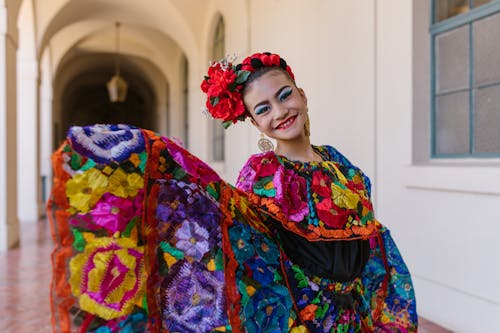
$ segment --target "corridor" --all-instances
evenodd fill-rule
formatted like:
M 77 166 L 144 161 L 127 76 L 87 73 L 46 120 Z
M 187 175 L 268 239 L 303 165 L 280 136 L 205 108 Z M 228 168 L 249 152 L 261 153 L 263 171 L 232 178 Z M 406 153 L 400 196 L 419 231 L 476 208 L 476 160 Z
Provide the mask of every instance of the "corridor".
M 50 255 L 52 244 L 48 222 L 41 219 L 38 223 L 30 224 L 21 224 L 21 241 L 20 246 L 7 252 L 0 253 L 0 303 L 0 333 L 26 333 L 51 332 L 50 319 L 50 308 L 49 293 L 51 272 Z M 419 333 L 448 333 L 452 332 L 420 317 Z

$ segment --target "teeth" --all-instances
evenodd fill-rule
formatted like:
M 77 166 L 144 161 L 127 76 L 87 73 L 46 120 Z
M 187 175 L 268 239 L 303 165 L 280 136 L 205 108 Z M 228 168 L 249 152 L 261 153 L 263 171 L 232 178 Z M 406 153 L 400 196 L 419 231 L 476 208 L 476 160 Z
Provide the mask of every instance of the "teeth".
M 284 123 L 279 126 L 280 128 L 284 128 L 285 126 L 285 128 L 289 125 L 290 125 L 294 118 L 293 117 L 291 118 Z

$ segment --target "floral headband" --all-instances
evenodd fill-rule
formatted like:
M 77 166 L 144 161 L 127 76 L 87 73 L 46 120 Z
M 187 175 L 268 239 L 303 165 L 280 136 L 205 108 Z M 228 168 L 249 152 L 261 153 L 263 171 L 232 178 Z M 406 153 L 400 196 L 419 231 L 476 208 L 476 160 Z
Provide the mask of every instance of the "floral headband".
M 228 127 L 239 120 L 243 121 L 249 115 L 244 106 L 242 95 L 242 91 L 250 75 L 254 72 L 263 67 L 277 67 L 286 71 L 292 80 L 294 80 L 294 75 L 291 69 L 287 64 L 285 60 L 278 55 L 267 52 L 263 53 L 256 53 L 244 59 L 242 63 L 234 66 L 229 59 L 224 59 L 218 62 L 213 62 L 208 69 L 208 74 L 204 78 L 201 85 L 201 90 L 207 94 L 206 109 L 214 118 L 222 120 L 224 128 Z

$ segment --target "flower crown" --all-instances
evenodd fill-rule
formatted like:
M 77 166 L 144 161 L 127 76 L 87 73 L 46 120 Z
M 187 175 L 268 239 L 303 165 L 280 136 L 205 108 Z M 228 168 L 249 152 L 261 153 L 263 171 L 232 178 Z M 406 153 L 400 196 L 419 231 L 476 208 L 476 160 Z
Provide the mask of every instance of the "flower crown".
M 279 55 L 267 52 L 263 53 L 256 53 L 244 59 L 242 63 L 235 66 L 232 64 L 231 59 L 226 58 L 218 62 L 211 63 L 208 72 L 201 84 L 201 90 L 207 94 L 206 109 L 214 118 L 222 120 L 224 128 L 228 127 L 239 120 L 243 121 L 249 116 L 248 112 L 245 108 L 242 96 L 242 91 L 250 75 L 259 69 L 265 67 L 277 67 L 286 71 L 292 80 L 294 80 L 294 75 L 290 67 Z

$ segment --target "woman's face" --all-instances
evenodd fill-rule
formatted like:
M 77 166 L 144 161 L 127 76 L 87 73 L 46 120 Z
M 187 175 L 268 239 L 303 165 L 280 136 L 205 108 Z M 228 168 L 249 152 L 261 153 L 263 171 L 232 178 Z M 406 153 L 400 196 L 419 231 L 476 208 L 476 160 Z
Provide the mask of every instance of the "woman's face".
M 260 131 L 269 137 L 280 141 L 287 141 L 289 142 L 302 139 L 305 135 L 304 130 L 304 125 L 307 119 L 307 99 L 302 89 L 296 87 L 296 86 L 286 74 L 278 70 L 272 70 L 251 82 L 244 92 L 243 99 L 245 106 L 250 113 L 252 117 L 251 121 Z

